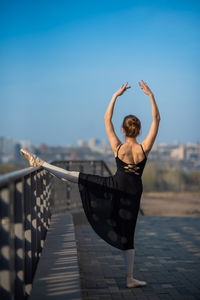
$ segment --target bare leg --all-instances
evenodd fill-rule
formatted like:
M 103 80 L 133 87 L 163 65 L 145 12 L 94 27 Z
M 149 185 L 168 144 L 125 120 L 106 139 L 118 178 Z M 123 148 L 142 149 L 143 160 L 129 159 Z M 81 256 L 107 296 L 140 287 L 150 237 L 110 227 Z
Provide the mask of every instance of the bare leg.
M 134 255 L 135 249 L 127 249 L 129 250 L 125 250 L 123 251 L 125 259 L 126 265 L 126 273 L 127 277 L 133 277 L 133 273 L 134 261 Z
M 57 167 L 46 162 L 41 159 L 35 155 L 24 149 L 20 149 L 21 154 L 25 156 L 28 160 L 31 167 L 41 166 L 43 167 L 53 175 L 64 181 L 70 181 L 76 183 L 78 183 L 79 174 L 80 172 L 73 171 L 69 171 L 59 167 Z
M 137 287 L 141 287 L 146 285 L 146 283 L 145 281 L 141 281 L 137 280 L 134 278 L 133 277 L 134 261 L 135 249 L 128 249 L 123 251 L 124 256 L 126 265 L 126 283 L 127 287 L 132 288 Z
M 48 163 L 44 162 L 42 165 L 43 168 L 48 171 L 53 175 L 57 177 L 63 181 L 70 181 L 76 183 L 78 183 L 79 174 L 80 172 L 73 171 L 69 171 L 59 167 L 57 167 Z

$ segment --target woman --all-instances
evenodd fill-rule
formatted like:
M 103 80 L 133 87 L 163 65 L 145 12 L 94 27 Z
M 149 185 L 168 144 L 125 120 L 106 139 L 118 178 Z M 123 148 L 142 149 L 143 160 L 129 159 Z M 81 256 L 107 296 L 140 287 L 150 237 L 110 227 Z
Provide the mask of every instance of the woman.
M 68 171 L 58 167 L 49 164 L 25 150 L 21 149 L 21 153 L 28 159 L 31 166 L 42 166 L 52 174 L 65 181 L 67 180 L 78 183 L 81 199 L 85 213 L 89 222 L 97 234 L 103 239 L 111 245 L 123 251 L 126 264 L 126 286 L 130 288 L 146 286 L 146 282 L 137 280 L 133 276 L 134 254 L 135 256 L 134 241 L 134 235 L 143 187 L 141 177 L 146 163 L 147 157 L 154 143 L 159 128 L 160 116 L 159 111 L 153 94 L 146 82 L 142 81 L 139 84 L 141 88 L 150 98 L 152 110 L 152 116 L 153 120 L 149 132 L 140 145 L 136 139 L 140 132 L 141 128 L 140 120 L 134 115 L 129 115 L 125 117 L 122 125 L 122 129 L 125 136 L 125 143 L 123 144 L 117 136 L 113 127 L 112 118 L 115 103 L 118 97 L 122 95 L 126 90 L 130 88 L 127 83 L 114 93 L 104 117 L 106 130 L 109 141 L 115 156 L 117 167 L 117 171 L 115 175 L 107 177 L 96 175 L 92 175 L 79 172 Z

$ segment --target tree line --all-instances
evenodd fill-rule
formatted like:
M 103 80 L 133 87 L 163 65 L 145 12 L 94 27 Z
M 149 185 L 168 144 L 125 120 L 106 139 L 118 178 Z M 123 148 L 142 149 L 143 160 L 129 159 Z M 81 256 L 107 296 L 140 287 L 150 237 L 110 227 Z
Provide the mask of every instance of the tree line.
M 189 172 L 185 172 L 174 168 L 162 168 L 162 166 L 159 162 L 155 162 L 151 161 L 150 163 L 145 166 L 144 172 L 142 177 L 144 189 L 145 192 L 166 191 L 181 192 L 187 191 L 192 192 L 200 192 L 200 171 L 196 170 L 193 170 Z

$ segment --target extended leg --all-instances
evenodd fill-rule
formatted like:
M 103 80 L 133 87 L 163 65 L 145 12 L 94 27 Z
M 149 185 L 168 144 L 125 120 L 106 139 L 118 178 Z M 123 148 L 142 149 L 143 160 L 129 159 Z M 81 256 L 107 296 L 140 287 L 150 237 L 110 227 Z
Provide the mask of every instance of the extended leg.
M 146 285 L 147 283 L 144 281 L 140 281 L 133 278 L 134 260 L 135 253 L 135 249 L 128 249 L 123 251 L 124 256 L 126 265 L 126 283 L 127 287 L 132 288 L 137 287 L 141 287 Z
M 68 171 L 64 169 L 50 164 L 44 161 L 35 155 L 24 149 L 20 149 L 21 154 L 23 154 L 28 160 L 31 167 L 42 166 L 53 175 L 64 181 L 70 181 L 76 183 L 78 183 L 79 173 L 81 172 L 72 171 Z
M 53 175 L 54 175 L 60 179 L 64 181 L 70 181 L 76 183 L 78 183 L 78 179 L 79 175 L 80 172 L 74 171 L 69 171 L 59 167 L 57 167 L 48 163 L 44 162 L 42 165 L 43 167 Z

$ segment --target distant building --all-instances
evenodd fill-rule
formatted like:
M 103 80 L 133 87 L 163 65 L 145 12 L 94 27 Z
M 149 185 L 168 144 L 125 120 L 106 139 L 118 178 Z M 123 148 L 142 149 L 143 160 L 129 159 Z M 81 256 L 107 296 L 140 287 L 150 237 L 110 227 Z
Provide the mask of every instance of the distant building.
M 14 154 L 15 150 L 15 142 L 12 138 L 8 137 L 0 137 L 0 155 L 6 155 L 8 156 Z
M 94 138 L 90 138 L 89 143 L 88 141 L 88 146 L 92 149 L 96 148 L 100 143 L 100 141 Z
M 23 140 L 22 140 L 15 141 L 21 145 L 21 148 L 28 149 L 26 150 L 31 150 L 32 149 L 30 141 Z
M 31 148 L 30 142 L 22 140 L 15 140 L 9 137 L 0 137 L 0 161 L 4 163 L 11 161 L 16 160 L 20 158 L 20 148 L 24 148 L 28 150 L 31 150 L 30 146 Z
M 78 140 L 77 143 L 78 147 L 87 147 L 88 145 L 88 143 L 87 142 L 82 140 Z
M 21 147 L 26 149 L 38 155 L 43 159 L 48 161 L 55 160 L 68 160 L 100 159 L 104 159 L 113 162 L 113 152 L 108 140 L 100 140 L 95 138 L 91 138 L 87 141 L 79 139 L 77 142 L 78 147 L 66 146 L 50 146 L 43 144 L 36 146 L 31 145 L 30 141 L 19 140 L 15 140 L 9 137 L 0 137 L 0 163 L 12 162 L 19 163 L 21 156 L 19 151 Z M 165 165 L 170 167 L 174 166 L 180 168 L 185 168 L 189 170 L 195 169 L 199 170 L 200 160 L 200 142 L 192 143 L 190 142 L 183 144 L 177 142 L 171 143 L 159 143 L 155 142 L 149 154 L 149 160 L 158 161 L 162 161 Z
M 40 152 L 41 151 L 45 151 L 47 147 L 46 144 L 40 144 L 39 147 Z
M 186 149 L 185 145 L 181 144 L 183 145 L 179 145 L 178 148 L 176 148 L 171 151 L 171 156 L 170 154 L 171 158 L 172 158 L 180 160 L 185 160 L 186 158 Z

